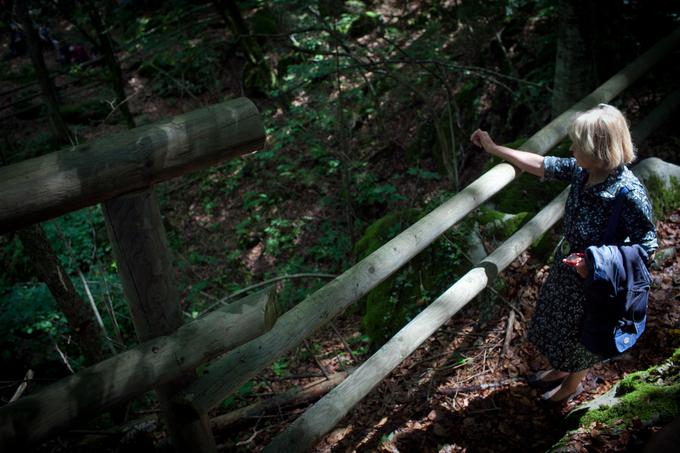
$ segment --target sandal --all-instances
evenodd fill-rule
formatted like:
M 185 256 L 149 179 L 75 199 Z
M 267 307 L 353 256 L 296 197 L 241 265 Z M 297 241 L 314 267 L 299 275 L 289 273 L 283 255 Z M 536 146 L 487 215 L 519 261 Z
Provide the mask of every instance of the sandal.
M 553 390 L 547 392 L 540 396 L 540 400 L 544 402 L 552 404 L 559 405 L 565 404 L 570 402 L 581 394 L 584 390 L 583 384 L 579 384 L 575 390 L 571 393 L 559 400 L 554 400 L 550 398 L 557 392 Z

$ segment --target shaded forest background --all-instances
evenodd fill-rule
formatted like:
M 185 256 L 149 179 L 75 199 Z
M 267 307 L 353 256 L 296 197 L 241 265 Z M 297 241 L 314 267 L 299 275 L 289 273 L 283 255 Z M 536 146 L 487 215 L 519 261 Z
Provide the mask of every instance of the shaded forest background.
M 0 154 L 3 166 L 239 96 L 248 96 L 259 108 L 268 134 L 265 150 L 156 186 L 187 322 L 267 282 L 277 284 L 282 305 L 290 307 L 362 258 L 478 176 L 492 162 L 467 142 L 471 131 L 482 126 L 501 142 L 518 144 L 678 26 L 678 12 L 670 2 L 459 1 L 150 1 L 90 1 L 33 1 L 25 4 L 27 17 L 37 31 L 45 66 L 52 80 L 54 100 L 47 99 L 37 79 L 42 75 L 17 31 L 23 2 L 2 2 L 0 88 Z M 29 392 L 136 342 L 99 207 L 88 208 L 42 223 L 42 231 L 87 311 L 91 297 L 102 314 L 106 340 L 96 326 L 92 348 L 87 349 L 39 275 L 21 233 L 0 236 L 0 362 L 3 402 L 8 401 L 29 369 L 34 373 Z M 299 374 L 317 375 L 320 357 L 328 370 L 343 371 L 385 341 L 469 267 L 468 233 L 480 224 L 484 243 L 489 250 L 560 191 L 562 186 L 539 186 L 522 178 L 458 229 L 453 230 L 336 323 L 335 331 L 325 332 L 291 356 L 276 361 L 266 375 L 250 382 L 220 407 L 220 413 L 281 390 Z M 614 102 L 634 124 L 678 86 L 677 50 Z M 669 123 L 638 150 L 641 157 L 655 156 L 678 164 L 678 134 Z M 248 443 L 251 434 L 281 421 L 274 416 L 255 428 L 239 426 L 223 435 L 224 449 L 251 451 L 277 428 Z M 479 326 L 498 318 L 498 304 L 485 304 L 482 297 L 472 309 Z M 151 394 L 130 406 L 128 420 L 157 410 Z M 554 236 L 532 251 L 536 263 L 547 261 Z M 513 297 L 511 281 L 493 290 L 502 297 Z M 162 441 L 162 429 L 154 428 L 145 440 Z M 655 214 L 664 220 L 675 207 L 667 206 Z M 94 424 L 103 429 L 114 423 L 105 417 Z M 501 225 L 493 220 L 513 218 Z

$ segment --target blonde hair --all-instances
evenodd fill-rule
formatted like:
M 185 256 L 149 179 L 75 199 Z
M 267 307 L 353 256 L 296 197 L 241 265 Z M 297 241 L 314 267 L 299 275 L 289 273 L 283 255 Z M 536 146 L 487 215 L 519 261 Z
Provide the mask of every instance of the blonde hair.
M 599 104 L 596 108 L 580 113 L 573 121 L 569 129 L 569 135 L 574 145 L 577 149 L 601 162 L 606 169 L 612 170 L 623 164 L 628 164 L 635 160 L 635 152 L 627 122 L 623 114 L 615 107 L 605 104 Z

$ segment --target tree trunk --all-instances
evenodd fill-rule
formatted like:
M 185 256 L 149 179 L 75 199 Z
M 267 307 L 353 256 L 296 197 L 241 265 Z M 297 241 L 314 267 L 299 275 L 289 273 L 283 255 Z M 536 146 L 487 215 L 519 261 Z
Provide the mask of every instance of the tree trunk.
M 246 23 L 236 3 L 232 0 L 216 0 L 214 3 L 218 12 L 228 25 L 231 30 L 238 39 L 245 54 L 247 59 L 251 64 L 256 65 L 263 61 L 263 53 L 256 39 L 250 36 L 250 32 Z
M 40 280 L 47 285 L 59 308 L 66 317 L 70 328 L 73 332 L 88 364 L 93 364 L 104 358 L 97 324 L 93 312 L 76 291 L 71 280 L 62 268 L 40 225 L 37 224 L 17 232 L 27 254 L 30 258 L 35 267 Z
M 152 187 L 138 193 L 129 194 L 110 200 L 102 205 L 109 236 L 137 336 L 141 342 L 160 336 L 171 334 L 182 325 L 182 314 L 176 281 L 156 196 Z M 191 371 L 171 382 L 158 386 L 156 391 L 172 442 L 177 452 L 191 451 L 201 453 L 211 453 L 217 451 L 206 412 L 198 413 L 174 402 L 174 398 L 180 395 L 183 389 L 195 380 L 195 372 Z
M 126 120 L 127 126 L 131 129 L 135 127 L 135 122 L 126 100 L 125 85 L 120 64 L 116 56 L 111 36 L 108 30 L 105 26 L 96 5 L 90 0 L 85 2 L 91 22 L 95 29 L 98 39 L 100 48 L 102 52 L 107 66 L 111 74 L 111 80 L 116 97 L 114 107 L 119 109 Z
M 587 2 L 582 0 L 573 2 L 568 0 L 559 0 L 558 7 L 560 22 L 558 28 L 558 36 L 554 80 L 554 88 L 551 108 L 553 117 L 556 117 L 589 92 L 595 82 L 594 68 L 590 63 L 588 41 L 585 31 L 584 20 L 588 10 Z
M 624 41 L 622 15 L 623 2 L 615 0 L 603 0 L 598 2 L 561 0 L 558 3 L 559 22 L 552 106 L 552 114 L 554 118 L 580 99 L 593 88 L 601 83 L 619 68 L 622 63 L 622 50 Z M 617 40 L 611 37 L 617 35 Z
M 232 0 L 214 0 L 213 3 L 221 17 L 224 19 L 232 33 L 236 36 L 247 59 L 247 63 L 244 69 L 244 85 L 247 91 L 259 91 L 271 89 L 276 83 L 276 74 L 264 58 L 264 54 L 256 38 L 250 35 L 250 31 L 246 23 L 236 2 Z
M 64 121 L 60 113 L 58 98 L 56 90 L 45 63 L 42 53 L 39 35 L 34 28 L 29 14 L 27 1 L 17 1 L 15 4 L 17 17 L 26 37 L 29 55 L 35 68 L 37 78 L 44 98 L 47 105 L 49 121 L 55 139 L 60 142 L 66 144 L 71 144 L 75 143 L 75 138 Z

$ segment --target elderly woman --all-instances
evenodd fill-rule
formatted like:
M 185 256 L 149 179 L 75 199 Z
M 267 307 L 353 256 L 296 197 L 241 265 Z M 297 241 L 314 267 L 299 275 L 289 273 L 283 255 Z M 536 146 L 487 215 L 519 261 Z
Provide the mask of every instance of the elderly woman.
M 570 263 L 562 259 L 573 252 L 583 252 L 587 247 L 603 243 L 609 217 L 620 188 L 627 187 L 620 217 L 615 234 L 614 244 L 638 244 L 651 256 L 657 246 L 656 234 L 651 205 L 644 187 L 626 166 L 636 158 L 626 118 L 617 108 L 604 104 L 599 106 L 578 115 L 570 126 L 572 158 L 546 157 L 497 145 L 484 130 L 476 130 L 471 137 L 471 141 L 489 153 L 504 159 L 522 170 L 542 178 L 569 181 L 571 186 L 565 208 L 562 245 L 558 249 L 556 259 L 542 288 L 528 335 L 529 339 L 547 359 L 552 369 L 537 372 L 530 380 L 534 385 L 552 389 L 543 395 L 544 399 L 554 402 L 567 402 L 583 390 L 581 383 L 589 368 L 604 359 L 587 349 L 581 342 L 580 331 L 586 301 L 583 282 L 585 267 L 582 256 Z

